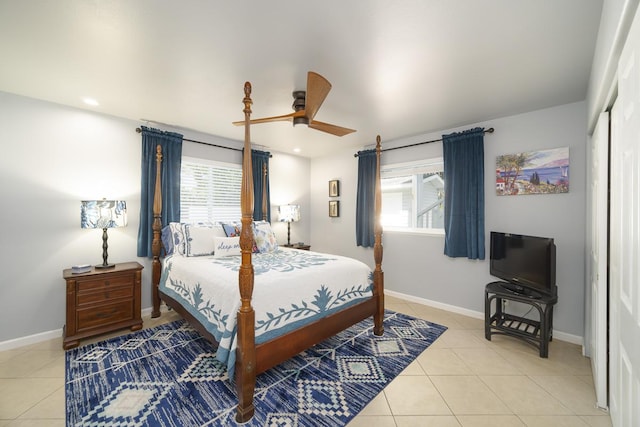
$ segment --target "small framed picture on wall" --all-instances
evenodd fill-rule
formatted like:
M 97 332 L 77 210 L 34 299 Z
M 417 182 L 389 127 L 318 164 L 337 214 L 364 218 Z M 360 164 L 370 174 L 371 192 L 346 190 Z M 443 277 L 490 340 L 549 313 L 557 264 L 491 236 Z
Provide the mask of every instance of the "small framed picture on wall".
M 335 200 L 331 200 L 333 201 L 329 201 L 329 217 L 339 217 L 339 201 Z
M 333 180 L 329 181 L 329 197 L 338 197 L 339 195 L 339 180 Z

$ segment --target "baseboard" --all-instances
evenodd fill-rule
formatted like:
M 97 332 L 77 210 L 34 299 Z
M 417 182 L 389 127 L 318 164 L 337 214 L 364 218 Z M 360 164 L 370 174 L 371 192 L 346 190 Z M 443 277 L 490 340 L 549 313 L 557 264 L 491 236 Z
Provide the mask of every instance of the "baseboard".
M 385 289 L 385 295 L 387 295 L 432 307 L 475 318 L 484 320 L 484 312 L 479 312 L 443 303 L 393 291 Z M 553 332 L 553 338 L 566 342 L 582 346 L 584 344 L 583 337 L 567 333 L 554 329 Z
M 56 330 L 49 331 L 36 334 L 0 342 L 0 351 L 10 350 L 29 345 L 36 344 L 42 342 L 62 337 L 62 329 L 58 329 Z
M 5 341 L 0 342 L 0 351 L 12 350 L 18 348 L 58 338 L 62 337 L 63 329 L 57 329 L 55 330 L 49 331 L 27 336 Z M 141 317 L 150 317 L 153 309 L 150 307 L 141 310 Z M 164 304 L 161 307 L 161 312 L 166 312 L 167 308 Z

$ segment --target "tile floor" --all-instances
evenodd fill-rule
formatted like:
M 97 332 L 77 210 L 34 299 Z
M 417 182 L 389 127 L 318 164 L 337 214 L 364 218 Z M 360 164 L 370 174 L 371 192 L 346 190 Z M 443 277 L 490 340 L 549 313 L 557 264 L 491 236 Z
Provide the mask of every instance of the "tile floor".
M 555 340 L 550 344 L 549 359 L 539 358 L 536 349 L 511 337 L 493 336 L 491 342 L 484 339 L 483 320 L 472 318 L 387 296 L 386 308 L 445 325 L 450 328 L 399 376 L 350 423 L 349 427 L 404 427 L 413 426 L 448 427 L 509 427 L 513 426 L 548 427 L 597 427 L 612 426 L 608 414 L 593 407 L 595 399 L 589 359 L 583 357 L 579 346 Z M 11 426 L 56 427 L 65 425 L 64 366 L 64 353 L 61 338 L 0 353 L 0 427 Z M 159 319 L 144 319 L 145 328 L 176 319 L 174 313 L 166 313 Z M 109 337 L 101 336 L 95 342 Z

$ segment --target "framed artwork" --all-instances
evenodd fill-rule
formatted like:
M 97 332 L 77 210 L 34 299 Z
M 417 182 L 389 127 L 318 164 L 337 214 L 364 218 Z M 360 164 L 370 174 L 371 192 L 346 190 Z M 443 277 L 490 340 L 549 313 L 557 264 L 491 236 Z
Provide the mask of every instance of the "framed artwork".
M 339 180 L 333 180 L 329 181 L 329 197 L 338 197 L 339 195 Z
M 331 200 L 333 201 L 329 201 L 329 217 L 339 217 L 339 201 L 335 200 Z
M 501 155 L 496 157 L 496 192 L 497 196 L 514 195 L 547 194 L 569 193 L 569 147 Z

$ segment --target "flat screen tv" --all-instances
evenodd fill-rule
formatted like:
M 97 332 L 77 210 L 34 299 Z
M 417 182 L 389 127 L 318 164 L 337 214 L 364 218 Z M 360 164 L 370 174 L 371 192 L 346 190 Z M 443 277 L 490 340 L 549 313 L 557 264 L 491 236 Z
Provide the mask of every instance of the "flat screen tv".
M 538 237 L 498 232 L 491 232 L 490 241 L 490 274 L 507 282 L 504 287 L 514 292 L 534 297 L 543 295 L 550 296 L 556 296 L 556 250 L 553 238 Z

